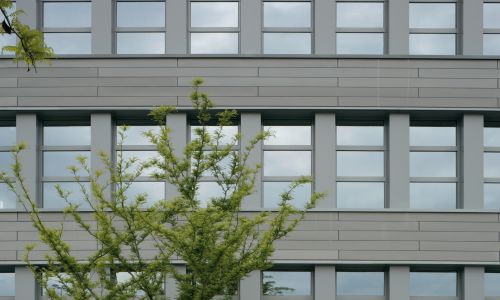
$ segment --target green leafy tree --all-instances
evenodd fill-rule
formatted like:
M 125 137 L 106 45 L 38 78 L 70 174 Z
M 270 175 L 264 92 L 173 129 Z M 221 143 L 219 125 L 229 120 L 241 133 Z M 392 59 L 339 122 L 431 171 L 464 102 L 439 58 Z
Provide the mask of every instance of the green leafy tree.
M 283 192 L 277 210 L 241 214 L 242 203 L 254 192 L 259 166 L 249 166 L 248 159 L 255 146 L 271 135 L 270 131 L 260 133 L 239 151 L 233 151 L 241 136 L 232 137 L 227 144 L 223 129 L 237 117 L 237 111 L 229 110 L 214 114 L 213 105 L 207 94 L 200 92 L 201 79 L 195 79 L 191 98 L 199 125 L 195 132 L 196 137 L 186 145 L 181 155 L 176 155 L 175 147 L 170 138 L 170 129 L 164 120 L 175 110 L 171 107 L 159 107 L 149 113 L 159 125 L 159 132 L 148 131 L 144 133 L 156 147 L 159 157 L 139 163 L 137 158 L 125 158 L 119 148 L 127 136 L 127 126 L 119 130 L 120 140 L 116 162 L 103 152 L 99 157 L 107 168 L 91 173 L 86 157 L 79 158 L 79 164 L 70 168 L 84 195 L 82 202 L 91 207 L 92 212 L 85 213 L 79 210 L 80 204 L 71 203 L 68 192 L 57 186 L 58 193 L 68 206 L 64 211 L 65 219 L 74 221 L 97 242 L 98 248 L 82 262 L 72 253 L 71 244 L 64 240 L 64 225 L 54 228 L 47 225 L 39 208 L 25 186 L 19 155 L 25 146 L 19 144 L 13 153 L 15 160 L 13 171 L 16 180 L 10 180 L 5 172 L 0 176 L 18 196 L 18 200 L 23 204 L 40 236 L 40 241 L 50 250 L 45 254 L 46 266 L 41 267 L 31 263 L 30 254 L 37 245 L 28 245 L 24 259 L 49 297 L 53 299 L 64 299 L 61 290 L 73 299 L 129 299 L 135 297 L 160 300 L 165 276 L 172 276 L 179 284 L 179 300 L 209 300 L 220 294 L 228 299 L 237 292 L 238 282 L 252 271 L 268 269 L 272 265 L 270 258 L 274 251 L 273 242 L 284 237 L 296 227 L 305 214 L 324 195 L 314 192 L 304 208 L 296 208 L 292 204 L 294 189 L 311 180 L 305 177 L 291 184 L 288 190 Z M 145 169 L 156 169 L 152 175 L 155 179 L 168 182 L 178 195 L 170 199 L 163 199 L 150 204 L 147 193 L 130 197 L 127 192 L 133 182 Z M 207 172 L 213 176 L 222 193 L 205 203 L 201 203 L 199 192 L 200 181 Z M 187 274 L 178 272 L 172 263 L 173 256 L 187 263 Z M 83 183 L 78 175 L 82 170 L 89 174 L 90 187 Z M 113 274 L 124 271 L 129 277 L 123 282 L 118 282 Z M 215 122 L 218 126 L 214 132 L 209 131 L 207 126 Z M 147 248 L 155 251 L 143 252 Z M 54 285 L 54 277 L 58 283 Z
M 10 0 L 0 0 L 0 11 L 3 18 L 0 30 L 0 35 L 12 35 L 16 37 L 17 41 L 15 45 L 7 45 L 1 48 L 2 53 L 13 53 L 15 61 L 23 61 L 27 66 L 29 71 L 31 66 L 36 70 L 37 63 L 40 62 L 46 61 L 53 56 L 53 50 L 45 44 L 42 33 L 39 31 L 28 26 L 20 21 L 19 16 L 23 14 L 22 10 L 13 10 L 13 2 Z

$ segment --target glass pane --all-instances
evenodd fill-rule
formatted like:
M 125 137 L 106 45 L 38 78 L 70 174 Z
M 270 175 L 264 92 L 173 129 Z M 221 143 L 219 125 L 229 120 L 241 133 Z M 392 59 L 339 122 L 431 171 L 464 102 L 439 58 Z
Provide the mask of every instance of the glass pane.
M 380 177 L 384 176 L 384 153 L 380 151 L 337 151 L 337 176 L 375 176 Z
M 337 4 L 337 27 L 347 27 L 354 28 L 358 27 L 365 28 L 382 28 L 384 25 L 384 3 L 358 3 L 342 2 Z
M 483 10 L 483 24 L 484 28 L 500 28 L 500 3 L 484 3 Z
M 67 294 L 65 289 L 58 277 L 52 276 L 47 279 L 47 287 L 55 290 L 56 294 L 62 296 Z M 66 279 L 67 275 L 68 274 L 64 273 L 59 273 L 60 276 Z M 42 295 L 46 295 L 47 294 L 45 290 L 42 290 Z
M 126 171 L 129 173 L 136 173 L 141 165 L 142 164 L 154 158 L 159 158 L 158 151 L 121 151 L 123 162 L 133 158 L 137 161 L 131 165 Z M 160 172 L 160 169 L 155 167 L 151 167 L 143 170 L 141 176 L 151 176 L 155 172 Z M 118 163 L 118 158 L 120 154 L 120 151 L 117 151 L 117 161 Z
M 263 295 L 276 296 L 307 296 L 311 295 L 311 272 L 285 271 L 267 271 L 263 273 L 263 282 L 262 287 L 263 291 Z
M 128 189 L 124 193 L 129 203 L 136 200 L 136 197 L 140 195 L 146 195 L 146 200 L 145 206 L 150 206 L 159 200 L 165 199 L 165 182 L 134 182 L 129 185 Z
M 237 2 L 191 2 L 191 27 L 238 27 L 238 15 L 239 15 Z
M 79 157 L 86 157 L 87 161 L 87 165 L 90 166 L 90 151 L 44 151 L 43 154 L 43 176 L 67 176 L 74 177 L 73 173 L 67 168 L 74 166 L 80 169 L 76 174 L 78 176 L 90 176 L 83 168 L 77 159 Z
M 3 34 L 4 35 L 0 35 L 0 55 L 13 55 L 13 53 L 11 52 L 3 52 L 2 48 L 5 46 L 12 46 L 16 44 L 16 36 L 12 34 L 11 35 Z
M 307 176 L 311 175 L 311 151 L 264 151 L 264 176 Z
M 423 127 L 411 126 L 410 129 L 410 146 L 456 146 L 456 127 Z
M 456 296 L 457 292 L 457 274 L 453 272 L 447 272 L 449 273 L 441 272 L 440 273 L 434 272 L 410 272 L 410 296 Z
M 15 160 L 13 156 L 13 153 L 9 152 L 0 152 L 0 172 L 6 172 L 9 176 L 13 176 L 12 167 L 15 162 Z
M 486 55 L 500 55 L 500 34 L 483 34 L 483 54 Z
M 457 205 L 456 204 L 456 183 L 410 183 L 410 208 L 437 209 L 455 209 Z
M 384 54 L 384 33 L 337 33 L 336 37 L 337 39 L 337 54 Z
M 206 207 L 209 201 L 210 201 L 214 198 L 222 197 L 223 193 L 222 189 L 217 182 L 200 182 L 198 186 L 197 196 L 201 207 Z
M 487 147 L 500 147 L 500 127 L 485 127 L 484 130 L 484 146 Z
M 238 33 L 191 33 L 191 54 L 238 54 Z
M 137 274 L 137 272 L 130 272 L 132 273 L 124 272 L 117 272 L 116 275 L 116 279 L 117 283 L 122 284 L 127 282 L 131 280 L 133 275 Z M 139 290 L 136 292 L 136 296 L 145 296 L 145 292 L 141 290 Z
M 264 208 L 277 208 L 281 200 L 281 194 L 289 190 L 290 182 L 264 182 Z M 290 203 L 296 207 L 303 208 L 310 199 L 311 195 L 311 184 L 304 184 L 295 189 L 293 195 L 293 199 Z
M 484 153 L 484 177 L 489 178 L 495 177 L 498 178 L 500 177 L 500 153 Z
M 84 145 L 90 145 L 90 126 L 45 126 L 43 130 L 44 138 L 44 145 L 49 146 Z
M 80 208 L 85 209 L 89 209 L 90 207 L 88 203 L 85 199 L 82 192 L 79 184 L 75 182 L 47 182 L 43 184 L 43 198 L 44 208 L 63 208 L 67 206 L 65 200 L 60 197 L 55 187 L 56 184 L 60 185 L 62 189 L 71 193 L 68 198 L 69 202 L 75 204 L 80 204 Z M 81 183 L 86 187 L 87 191 L 89 191 L 90 187 L 89 183 Z
M 264 141 L 264 145 L 311 145 L 311 126 L 264 126 L 264 130 L 273 133 L 270 137 Z
M 311 27 L 311 4 L 308 2 L 264 2 L 264 27 Z
M 231 165 L 234 156 L 231 154 L 223 158 L 218 161 L 217 165 L 220 169 L 220 171 L 230 177 Z M 209 176 L 214 176 L 213 168 L 209 168 L 211 169 L 205 170 L 202 174 L 202 176 L 206 176 L 211 177 Z M 211 155 L 212 151 L 204 151 L 205 155 L 207 156 Z M 192 162 L 192 169 L 194 169 L 194 164 L 195 162 L 193 157 Z M 236 154 L 238 153 L 234 152 L 232 153 Z
M 311 54 L 311 33 L 263 33 L 264 50 L 264 54 Z
M 12 2 L 12 6 L 10 8 L 6 9 L 6 13 L 9 15 L 16 11 L 16 3 L 14 2 Z M 0 23 L 4 21 L 4 18 L 2 13 L 0 13 Z
M 16 145 L 16 127 L 0 127 L 0 146 L 12 146 Z
M 238 133 L 238 126 L 224 126 L 222 129 L 221 136 L 221 140 L 220 138 L 219 144 L 223 145 L 227 145 L 231 144 L 233 140 L 236 136 Z M 219 126 L 205 126 L 206 131 L 210 135 L 212 139 L 215 139 L 215 135 L 217 131 L 219 128 Z M 196 132 L 197 129 L 201 129 L 203 127 L 201 126 L 191 126 L 191 140 L 196 139 L 198 136 Z
M 384 208 L 384 182 L 337 182 L 337 208 Z
M 165 2 L 117 2 L 117 27 L 165 27 Z
M 410 177 L 456 177 L 456 152 L 410 152 Z
M 411 55 L 455 55 L 456 51 L 455 38 L 455 34 L 410 34 L 409 46 Z
M 337 126 L 337 145 L 358 146 L 384 146 L 384 126 Z
M 484 186 L 484 207 L 488 209 L 500 209 L 500 184 L 489 183 L 485 183 Z
M 53 48 L 54 52 L 57 54 L 91 54 L 91 33 L 44 33 L 44 38 L 47 45 Z
M 455 28 L 455 20 L 456 22 L 455 11 L 456 11 L 454 3 L 410 3 L 410 7 L 409 24 L 410 28 Z
M 59 27 L 91 27 L 91 2 L 45 2 L 43 6 L 43 17 L 44 27 L 50 28 Z
M 151 130 L 155 134 L 160 134 L 160 127 L 152 125 L 136 125 L 128 126 L 128 124 L 126 129 L 123 141 L 121 141 L 123 145 L 152 145 L 148 137 L 143 134 Z M 117 135 L 117 144 L 120 143 L 120 137 L 121 136 Z M 117 131 L 119 132 L 123 129 L 117 128 Z
M 117 54 L 165 54 L 165 33 L 117 33 Z
M 0 273 L 0 296 L 15 296 L 15 273 Z
M 485 273 L 484 276 L 484 284 L 485 296 L 487 297 L 496 296 L 500 296 L 500 284 L 499 286 L 500 280 L 500 273 Z
M 337 295 L 356 296 L 384 296 L 384 272 L 336 272 L 337 284 Z
M 0 209 L 14 209 L 16 208 L 16 204 L 17 202 L 15 193 L 10 190 L 6 183 L 0 183 Z M 0 294 L 2 289 L 0 287 Z M 1 287 L 1 283 L 0 281 L 0 285 Z

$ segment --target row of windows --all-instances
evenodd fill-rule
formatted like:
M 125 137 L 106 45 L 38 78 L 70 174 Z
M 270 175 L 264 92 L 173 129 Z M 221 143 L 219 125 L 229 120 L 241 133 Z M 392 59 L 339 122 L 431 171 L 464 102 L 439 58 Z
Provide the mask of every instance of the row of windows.
M 261 287 L 262 295 L 269 296 L 313 296 L 314 290 L 314 272 L 306 268 L 293 270 L 288 268 L 262 272 L 262 282 Z M 387 289 L 391 288 L 387 283 L 387 273 L 384 269 L 374 270 L 353 270 L 337 268 L 335 286 L 336 296 L 387 296 Z M 415 271 L 410 272 L 409 295 L 423 297 L 458 297 L 461 277 L 461 273 L 457 271 Z M 500 279 L 500 273 L 484 272 L 484 293 L 486 297 L 495 297 L 500 296 L 500 287 L 498 283 Z M 0 273 L 0 296 L 15 296 L 15 273 Z M 64 291 L 56 276 L 48 279 L 49 285 L 57 290 L 59 295 L 64 295 Z M 126 282 L 134 275 L 126 272 L 115 272 L 114 275 L 118 283 Z M 145 295 L 139 291 L 138 296 Z
M 189 34 L 190 54 L 239 54 L 240 10 L 238 1 L 189 1 Z M 165 54 L 165 38 L 168 31 L 165 20 L 166 12 L 165 1 L 116 1 L 115 14 L 116 54 Z M 263 1 L 262 37 L 264 54 L 312 54 L 313 1 Z M 383 54 L 387 52 L 385 48 L 386 16 L 386 1 L 336 1 L 336 54 Z M 458 3 L 439 3 L 413 1 L 409 5 L 409 54 L 424 55 L 453 55 L 457 53 Z M 57 2 L 41 1 L 43 16 L 41 25 L 47 43 L 59 54 L 91 54 L 91 2 L 87 1 Z M 500 3 L 487 3 L 483 4 L 483 52 L 487 55 L 500 55 Z M 12 36 L 2 36 L 0 40 L 0 46 L 16 42 Z

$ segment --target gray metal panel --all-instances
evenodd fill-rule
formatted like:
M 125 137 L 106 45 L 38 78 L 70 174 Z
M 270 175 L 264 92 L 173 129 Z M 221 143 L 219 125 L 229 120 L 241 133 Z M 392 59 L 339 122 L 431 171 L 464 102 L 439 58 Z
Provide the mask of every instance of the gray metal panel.
M 251 271 L 249 275 L 240 282 L 240 300 L 257 300 L 261 298 L 261 290 L 262 274 L 260 270 Z
M 335 300 L 336 291 L 335 288 L 336 277 L 335 271 L 335 267 L 331 265 L 316 265 L 314 271 L 314 300 Z
M 314 3 L 314 53 L 319 54 L 332 54 L 336 52 L 336 5 L 335 1 L 329 0 L 315 0 Z
M 463 208 L 468 209 L 479 209 L 484 207 L 483 193 L 484 195 L 483 180 L 484 174 L 483 170 L 484 148 L 483 134 L 484 128 L 484 117 L 481 115 L 463 115 L 462 142 L 462 151 L 463 149 L 462 158 L 463 166 L 462 170 L 463 190 Z
M 41 202 L 38 198 L 38 191 L 37 187 L 38 179 L 38 138 L 39 140 L 38 122 L 36 114 L 23 114 L 19 113 L 16 117 L 16 135 L 17 143 L 26 143 L 26 149 L 20 153 L 19 159 L 22 166 L 22 174 L 28 192 L 32 198 L 34 200 L 41 204 Z M 23 206 L 18 202 L 18 209 L 23 210 Z
M 240 33 L 240 50 L 241 54 L 261 54 L 261 47 L 262 35 L 261 31 L 262 25 L 262 4 L 260 0 L 240 0 L 240 11 L 243 13 L 240 13 L 241 18 L 240 23 L 241 32 Z
M 410 298 L 409 294 L 410 280 L 410 271 L 408 266 L 390 266 L 388 276 L 388 300 L 409 300 Z
M 188 126 L 187 115 L 184 113 L 173 113 L 167 116 L 166 125 L 171 129 L 170 136 L 170 140 L 172 145 L 174 149 L 174 155 L 182 159 L 184 155 L 183 151 L 188 141 Z M 173 197 L 178 196 L 178 192 L 176 187 L 170 183 L 166 182 L 165 187 L 166 189 L 165 194 L 166 199 L 172 199 Z
M 410 122 L 408 114 L 389 114 L 389 126 L 388 130 L 389 134 L 388 139 L 388 166 L 389 164 L 388 185 L 389 189 L 388 191 L 389 207 L 394 208 L 409 208 L 409 194 L 410 196 L 409 187 L 409 128 Z
M 166 40 L 166 53 L 175 54 L 187 54 L 187 22 L 188 20 L 187 1 L 173 0 L 175 1 L 166 1 L 166 25 L 167 29 Z
M 111 114 L 107 113 L 93 113 L 91 116 L 91 155 L 90 166 L 93 174 L 98 171 L 103 172 L 101 177 L 99 179 L 99 183 L 104 187 L 110 180 L 110 174 L 105 163 L 101 160 L 101 153 L 106 154 L 108 158 L 112 159 L 113 157 L 112 153 L 114 137 L 113 136 L 113 123 Z M 111 200 L 111 189 L 109 186 L 105 192 L 104 196 Z
M 463 300 L 471 300 L 484 299 L 485 295 L 484 294 L 484 267 L 466 266 L 463 272 Z
M 469 0 L 461 2 L 462 10 L 462 28 L 463 32 L 462 39 L 462 53 L 465 55 L 483 55 L 483 0 Z
M 18 300 L 37 299 L 37 292 L 38 290 L 36 281 L 34 275 L 28 267 L 24 266 L 16 266 L 15 269 L 15 299 Z
M 262 132 L 262 124 L 261 115 L 258 113 L 242 113 L 240 117 L 241 127 L 241 141 L 242 149 L 247 146 L 252 139 L 258 134 Z M 256 175 L 256 181 L 253 194 L 246 198 L 242 204 L 242 209 L 257 209 L 261 207 L 262 191 L 261 181 L 262 173 L 262 169 L 260 169 Z M 252 151 L 249 156 L 248 163 L 250 167 L 254 167 L 257 165 L 262 165 L 262 144 L 260 141 Z
M 317 209 L 330 209 L 336 207 L 336 191 L 335 184 L 336 178 L 335 144 L 336 146 L 335 114 L 331 113 L 315 113 L 314 136 L 314 160 L 315 164 L 314 173 L 314 188 L 316 192 L 322 192 L 326 193 L 326 197 L 318 202 L 316 206 Z
M 113 31 L 113 26 L 112 21 L 115 19 L 110 16 L 113 16 L 113 0 L 92 0 L 92 54 L 112 54 L 112 46 L 114 38 Z
M 37 1 L 29 0 L 16 0 L 16 9 L 21 10 L 25 13 L 20 15 L 20 20 L 25 24 L 33 28 L 37 28 L 38 23 L 37 22 L 38 18 L 37 9 Z
M 387 53 L 395 55 L 399 54 L 404 55 L 409 54 L 409 0 L 397 0 L 395 1 L 388 1 L 388 16 L 386 16 L 388 27 L 387 34 L 388 46 Z
M 169 299 L 175 299 L 177 298 L 179 293 L 178 288 L 178 284 L 176 280 L 172 277 L 168 275 L 165 281 L 165 296 Z M 181 274 L 185 274 L 186 272 L 186 266 L 184 265 L 177 265 L 179 266 L 175 266 L 177 272 Z

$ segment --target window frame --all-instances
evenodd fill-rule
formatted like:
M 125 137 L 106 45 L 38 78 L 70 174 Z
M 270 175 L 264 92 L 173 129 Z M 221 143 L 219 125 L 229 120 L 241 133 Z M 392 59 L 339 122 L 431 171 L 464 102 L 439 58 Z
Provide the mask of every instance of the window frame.
M 388 46 L 388 41 L 387 37 L 388 25 L 389 18 L 388 17 L 388 0 L 340 0 L 335 2 L 335 10 L 336 14 L 335 18 L 337 21 L 337 8 L 339 3 L 382 3 L 383 6 L 382 27 L 339 27 L 335 23 L 335 53 L 338 55 L 382 55 L 387 54 Z M 339 50 L 338 43 L 337 34 L 341 33 L 359 33 L 376 34 L 374 33 L 382 34 L 383 38 L 382 47 L 383 45 L 382 53 L 378 54 L 354 54 L 348 53 L 338 54 L 338 48 Z
M 339 182 L 354 183 L 382 183 L 384 188 L 384 207 L 378 209 L 383 209 L 388 208 L 388 159 L 387 155 L 388 151 L 388 128 L 386 120 L 374 121 L 351 121 L 337 120 L 335 127 L 335 138 L 337 135 L 337 131 L 338 127 L 347 126 L 379 126 L 383 128 L 383 146 L 361 145 L 338 145 L 337 137 L 335 141 L 335 158 L 337 168 L 338 166 L 338 152 L 382 152 L 383 156 L 383 176 L 339 176 L 336 168 L 335 172 L 336 176 L 335 181 L 336 191 L 338 191 L 337 186 Z M 335 196 L 336 206 L 338 209 L 338 192 Z M 344 209 L 368 209 L 366 208 L 346 208 Z
M 264 153 L 267 151 L 271 152 L 272 151 L 306 151 L 310 152 L 311 161 L 310 174 L 311 178 L 314 174 L 315 170 L 314 164 L 315 160 L 314 145 L 315 145 L 314 126 L 314 121 L 309 119 L 305 120 L 268 120 L 264 119 L 261 123 L 261 130 L 263 133 L 266 126 L 310 126 L 311 132 L 311 141 L 310 145 L 266 145 L 264 141 L 262 143 L 261 157 L 262 165 L 261 189 L 262 193 L 261 202 L 261 207 L 270 210 L 276 210 L 276 207 L 266 207 L 264 198 L 265 192 L 264 188 L 266 182 L 271 182 L 290 183 L 302 177 L 303 176 L 279 176 L 275 175 L 269 176 L 264 176 L 264 170 L 265 166 L 264 159 Z M 311 196 L 315 189 L 314 181 L 310 182 L 311 192 Z
M 10 121 L 6 120 L 4 121 L 0 121 L 0 127 L 7 127 L 14 128 L 17 133 L 16 121 L 14 120 Z M 0 153 L 8 153 L 12 152 L 15 148 L 16 144 L 9 146 L 0 146 Z M 8 173 L 9 174 L 11 170 L 10 167 L 9 168 L 1 170 L 0 171 L 4 171 Z M 15 180 L 16 179 L 11 173 L 11 175 L 7 177 L 11 180 Z M 0 208 L 0 212 L 1 211 L 9 209 L 16 209 L 16 207 L 12 208 Z M 4 181 L 0 181 L 0 185 L 6 185 Z M 16 202 L 15 201 L 17 207 L 17 200 Z M 13 193 L 14 197 L 16 196 Z M 16 142 L 17 144 L 17 140 L 16 138 Z
M 492 55 L 497 56 L 495 55 L 500 55 L 500 52 L 495 54 L 485 54 L 484 49 L 484 41 L 485 36 L 489 35 L 494 36 L 500 37 L 500 26 L 496 28 L 485 27 L 483 22 L 482 26 L 483 32 L 482 31 L 483 45 L 483 55 Z M 500 6 L 500 0 L 486 0 L 482 2 L 483 6 L 482 8 L 484 11 L 484 5 L 487 4 L 496 4 Z
M 187 41 L 187 46 L 188 54 L 193 55 L 236 55 L 241 54 L 241 1 L 239 0 L 187 0 L 187 26 L 188 30 Z M 191 4 L 194 2 L 204 2 L 208 3 L 225 2 L 232 2 L 238 5 L 238 27 L 191 27 Z M 236 53 L 227 54 L 223 53 L 203 54 L 192 54 L 191 39 L 192 33 L 236 33 L 238 38 L 237 45 L 238 48 Z
M 462 47 L 459 34 L 461 30 L 462 26 L 462 6 L 459 1 L 455 0 L 438 0 L 434 1 L 428 0 L 410 0 L 408 8 L 410 11 L 412 4 L 455 4 L 455 28 L 416 28 L 410 27 L 410 24 L 408 24 L 409 29 L 408 42 L 410 42 L 411 35 L 441 34 L 446 35 L 453 34 L 455 38 L 454 48 L 455 50 L 453 54 L 411 54 L 411 48 L 408 49 L 410 55 L 441 55 L 454 56 L 458 55 L 462 53 Z
M 500 155 L 500 145 L 498 146 L 486 146 L 483 141 L 483 167 L 484 169 L 484 164 L 485 160 L 484 159 L 487 153 L 492 153 Z M 498 177 L 487 177 L 484 173 L 485 170 L 483 169 L 483 191 L 484 191 L 487 184 L 496 184 L 500 186 L 500 176 Z M 500 123 L 496 122 L 486 122 L 484 123 L 483 132 L 483 136 L 486 129 L 487 128 L 498 128 L 500 131 Z M 483 205 L 484 209 L 496 209 L 494 208 L 487 208 L 486 205 L 486 196 L 484 192 L 483 195 Z
M 315 8 L 314 9 L 315 2 L 312 0 L 261 0 L 261 16 L 262 14 L 261 23 L 261 53 L 268 55 L 311 55 L 315 53 L 314 33 L 315 13 L 314 14 Z M 305 2 L 310 3 L 310 19 L 311 23 L 309 27 L 264 27 L 264 4 L 267 2 Z M 267 33 L 306 33 L 310 34 L 310 53 L 304 54 L 273 54 L 265 53 L 265 44 L 264 35 Z
M 461 199 L 460 178 L 461 172 L 462 174 L 460 152 L 461 146 L 461 129 L 458 121 L 427 121 L 411 120 L 410 123 L 409 139 L 411 140 L 411 127 L 455 127 L 455 146 L 412 146 L 410 141 L 409 148 L 409 155 L 410 157 L 412 152 L 427 152 L 431 153 L 436 152 L 451 152 L 455 153 L 455 177 L 412 177 L 410 166 L 409 167 L 409 180 L 410 190 L 413 183 L 455 183 L 455 194 L 456 196 L 454 209 L 458 209 L 463 207 Z M 410 205 L 409 209 L 420 209 L 422 208 L 412 207 L 411 196 L 410 199 Z M 426 209 L 435 209 L 433 208 L 423 208 Z

